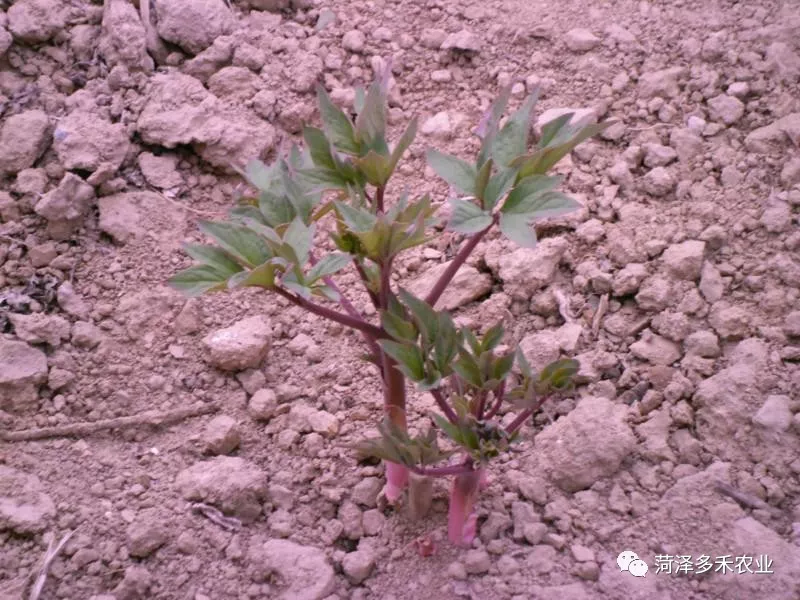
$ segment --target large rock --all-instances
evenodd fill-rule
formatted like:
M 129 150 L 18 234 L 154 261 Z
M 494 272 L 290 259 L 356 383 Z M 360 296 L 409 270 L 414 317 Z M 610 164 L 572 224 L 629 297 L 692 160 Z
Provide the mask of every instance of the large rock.
M 165 247 L 178 247 L 180 235 L 186 224 L 186 217 L 183 211 L 158 193 L 146 191 L 133 191 L 103 197 L 98 200 L 99 216 L 99 228 L 109 235 L 118 243 L 133 243 L 154 239 Z
M 19 535 L 24 535 L 40 533 L 47 529 L 56 512 L 54 503 L 50 496 L 43 491 L 43 487 L 39 478 L 32 474 L 28 474 L 0 464 L 0 531 L 10 530 Z
M 511 252 L 501 255 L 495 264 L 489 264 L 503 283 L 504 290 L 515 298 L 527 300 L 536 292 L 552 283 L 557 269 L 568 247 L 566 240 L 562 238 L 546 238 L 538 243 L 535 248 L 519 248 Z
M 78 176 L 72 173 L 66 173 L 57 187 L 41 197 L 33 209 L 40 216 L 48 220 L 48 234 L 55 239 L 67 239 L 82 223 L 84 217 L 88 211 L 95 196 L 93 187 Z
M 442 310 L 453 310 L 480 298 L 490 292 L 492 288 L 492 281 L 490 275 L 480 273 L 475 268 L 468 265 L 462 265 L 436 304 L 436 308 Z M 408 288 L 410 292 L 421 298 L 426 296 L 453 261 L 449 261 L 436 266 L 428 270 L 421 276 L 409 284 Z
M 267 476 L 258 466 L 238 457 L 219 456 L 207 461 L 198 463 L 180 472 L 176 479 L 176 485 L 184 499 L 212 504 L 224 512 L 246 522 L 252 522 L 261 514 L 263 502 L 267 499 Z
M 126 0 L 105 0 L 102 24 L 102 36 L 99 43 L 98 48 L 106 63 L 111 66 L 121 64 L 132 70 L 152 71 L 154 67 L 153 59 L 147 54 L 146 31 L 139 15 L 134 5 Z
M 586 397 L 570 413 L 545 429 L 534 439 L 538 461 L 555 484 L 566 492 L 574 492 L 588 488 L 600 479 L 612 476 L 618 470 L 626 456 L 630 455 L 636 444 L 634 433 L 625 421 L 626 407 L 612 402 L 604 398 Z
M 158 21 L 157 30 L 160 37 L 167 41 L 175 44 L 190 54 L 195 55 L 209 47 L 217 37 L 232 33 L 235 26 L 235 21 L 232 13 L 223 0 L 157 0 Z
M 8 28 L 16 41 L 29 44 L 36 44 L 48 41 L 66 26 L 66 7 L 57 0 L 17 0 L 8 10 Z
M 157 74 L 151 81 L 150 94 L 137 123 L 137 129 L 144 142 L 171 148 L 191 144 L 203 159 L 215 166 L 232 169 L 232 165 L 243 167 L 251 158 L 263 158 L 274 145 L 275 135 L 274 129 L 249 110 L 229 107 L 205 89 L 200 81 L 188 75 L 177 73 Z
M 60 120 L 54 132 L 53 146 L 63 166 L 67 169 L 75 169 L 92 172 L 103 166 L 111 172 L 116 171 L 122 164 L 130 147 L 128 135 L 124 125 L 120 123 L 112 123 L 97 114 L 75 111 Z
M 0 340 L 0 410 L 12 412 L 25 412 L 37 407 L 38 401 L 38 386 L 46 381 L 48 372 L 47 357 L 43 352 L 23 342 L 16 341 Z
M 323 550 L 315 547 L 301 545 L 287 540 L 271 539 L 265 543 L 257 542 L 252 545 L 248 553 L 248 559 L 258 579 L 272 579 L 277 585 L 275 600 L 321 600 L 329 596 L 336 587 L 335 573 Z
M 49 146 L 51 126 L 48 116 L 42 110 L 31 110 L 8 117 L 0 130 L 0 174 L 7 173 L 14 174 L 33 165 L 39 159 Z
M 218 368 L 228 371 L 238 371 L 258 367 L 265 358 L 270 346 L 271 327 L 269 322 L 262 316 L 254 316 L 239 321 L 231 326 L 211 333 L 203 339 L 203 344 L 206 350 L 209 363 Z

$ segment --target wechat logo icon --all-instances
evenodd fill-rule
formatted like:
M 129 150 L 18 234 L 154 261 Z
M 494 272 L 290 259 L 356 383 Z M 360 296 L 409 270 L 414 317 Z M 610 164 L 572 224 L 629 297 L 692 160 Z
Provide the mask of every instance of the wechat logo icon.
M 617 561 L 620 571 L 626 571 L 635 577 L 645 577 L 649 569 L 648 565 L 643 560 L 639 559 L 638 555 L 630 550 L 626 550 L 619 554 Z

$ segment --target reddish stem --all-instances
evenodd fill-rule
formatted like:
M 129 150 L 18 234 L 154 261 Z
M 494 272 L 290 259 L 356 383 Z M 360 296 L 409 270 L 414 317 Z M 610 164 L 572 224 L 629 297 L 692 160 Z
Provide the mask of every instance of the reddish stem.
M 376 208 L 378 213 L 384 213 L 384 200 L 385 186 L 377 186 L 376 191 Z
M 473 235 L 457 254 L 449 266 L 441 276 L 424 300 L 433 308 L 459 269 L 474 250 L 477 245 L 494 225 L 494 220 L 487 228 Z
M 477 517 L 474 511 L 474 507 L 478 494 L 483 476 L 483 469 L 479 469 L 458 475 L 454 479 L 450 496 L 448 519 L 448 538 L 454 544 L 461 547 L 471 545 L 477 531 Z
M 505 393 L 505 388 L 506 382 L 502 381 L 498 387 L 494 392 L 494 403 L 491 407 L 488 413 L 485 415 L 484 420 L 487 420 L 492 418 L 498 413 L 503 401 Z
M 414 473 L 421 475 L 433 477 L 442 477 L 456 475 L 460 475 L 473 472 L 473 468 L 471 463 L 464 464 L 452 465 L 442 467 L 417 467 L 412 469 Z
M 526 409 L 515 418 L 506 428 L 506 432 L 510 435 L 520 428 L 528 418 L 540 409 L 549 396 L 543 396 L 533 407 Z
M 439 407 L 451 423 L 457 423 L 458 418 L 455 412 L 444 397 L 440 388 L 430 390 L 430 392 L 436 401 Z
M 383 371 L 384 409 L 386 414 L 395 426 L 402 431 L 407 431 L 406 412 L 406 402 L 405 379 L 402 373 L 395 367 L 397 363 L 386 354 L 382 352 L 383 364 Z M 386 490 L 386 498 L 391 502 L 395 502 L 408 482 L 409 474 L 408 468 L 400 464 L 385 461 L 385 468 L 387 481 Z
M 369 287 L 369 279 L 359 259 L 354 259 L 354 263 L 357 271 L 363 283 L 372 303 L 375 308 L 380 308 L 380 303 L 378 297 Z
M 381 329 L 369 323 L 362 319 L 338 312 L 323 306 L 314 303 L 301 297 L 291 293 L 285 289 L 275 286 L 274 291 L 296 305 L 301 307 L 310 312 L 352 328 L 362 332 L 370 336 L 371 338 L 376 339 L 383 335 Z

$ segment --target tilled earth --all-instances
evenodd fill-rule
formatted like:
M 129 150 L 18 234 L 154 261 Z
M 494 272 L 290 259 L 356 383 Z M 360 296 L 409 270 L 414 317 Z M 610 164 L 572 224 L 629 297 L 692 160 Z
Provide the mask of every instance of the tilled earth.
M 232 599 L 702 599 L 800 599 L 800 14 L 799 2 L 612 2 L 470 1 L 158 0 L 143 8 L 123 0 L 21 0 L 0 2 L 0 498 L 0 598 L 27 598 L 49 544 L 73 534 L 49 566 L 41 600 Z M 165 280 L 188 263 L 180 244 L 199 239 L 197 220 L 224 216 L 243 186 L 231 166 L 285 152 L 306 123 L 318 123 L 313 92 L 318 81 L 344 106 L 390 57 L 394 76 L 390 120 L 396 132 L 418 114 L 422 130 L 393 186 L 444 201 L 450 193 L 424 164 L 424 149 L 431 146 L 468 158 L 478 146 L 472 129 L 499 89 L 515 82 L 513 105 L 539 85 L 539 124 L 570 108 L 578 119 L 619 121 L 560 164 L 565 189 L 586 206 L 579 214 L 540 225 L 540 246 L 528 251 L 491 237 L 481 244 L 444 301 L 460 321 L 482 327 L 501 319 L 534 364 L 543 364 L 564 354 L 581 360 L 580 384 L 573 398 L 549 406 L 507 458 L 496 461 L 479 506 L 479 539 L 469 551 L 452 549 L 444 536 L 447 482 L 437 483 L 432 512 L 419 523 L 381 502 L 382 467 L 357 463 L 352 444 L 372 434 L 381 409 L 376 373 L 359 362 L 359 337 L 250 289 L 189 300 L 165 287 Z M 403 256 L 397 283 L 421 291 L 462 241 L 448 232 L 434 244 Z M 650 566 L 644 578 L 619 570 L 617 555 L 632 550 Z M 431 399 L 412 393 L 409 416 L 414 428 L 427 426 Z M 348 272 L 339 284 L 368 315 L 368 302 Z

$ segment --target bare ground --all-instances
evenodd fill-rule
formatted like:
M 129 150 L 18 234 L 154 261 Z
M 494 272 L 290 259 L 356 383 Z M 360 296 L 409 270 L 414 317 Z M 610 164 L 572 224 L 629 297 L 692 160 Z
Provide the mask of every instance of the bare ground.
M 148 29 L 127 0 L 99 4 L 75 0 L 19 0 L 0 13 L 0 437 L 0 598 L 25 598 L 50 540 L 76 531 L 52 565 L 40 599 L 350 599 L 800 599 L 800 305 L 800 5 L 796 2 L 490 2 L 316 2 L 155 0 Z M 502 318 L 513 340 L 537 360 L 564 352 L 582 359 L 582 384 L 574 397 L 549 408 L 510 456 L 491 467 L 492 481 L 480 500 L 480 539 L 469 552 L 451 548 L 444 537 L 447 486 L 441 482 L 430 517 L 417 523 L 378 503 L 382 469 L 356 462 L 351 445 L 371 433 L 381 411 L 375 373 L 359 362 L 359 337 L 299 312 L 277 298 L 246 291 L 187 301 L 163 285 L 186 262 L 180 243 L 200 239 L 195 222 L 225 214 L 241 183 L 225 166 L 258 155 L 270 159 L 309 122 L 315 123 L 313 85 L 321 80 L 339 102 L 352 101 L 352 87 L 370 80 L 375 58 L 392 56 L 396 83 L 391 119 L 398 129 L 417 113 L 424 127 L 396 184 L 444 201 L 449 192 L 423 164 L 428 145 L 467 157 L 477 146 L 471 130 L 500 87 L 518 78 L 514 102 L 538 83 L 544 91 L 538 109 L 588 109 L 587 118 L 616 118 L 621 123 L 575 152 L 563 166 L 565 189 L 583 201 L 586 210 L 540 229 L 541 249 L 522 254 L 495 237 L 480 245 L 461 291 L 474 299 L 454 311 L 459 320 L 482 326 Z M 772 574 L 676 572 L 688 554 L 696 571 L 700 556 L 770 558 Z M 256 314 L 266 320 L 244 326 L 252 336 L 247 355 L 210 356 L 205 336 Z M 410 284 L 450 257 L 459 240 L 448 233 L 440 245 L 411 253 L 401 262 L 399 283 Z M 625 549 L 636 552 L 651 568 L 643 579 L 618 570 L 617 555 Z M 413 395 L 411 422 L 423 427 L 432 402 Z M 474 52 L 440 49 L 448 35 L 463 31 Z M 351 273 L 339 282 L 365 310 Z M 434 541 L 434 553 L 422 557 L 418 540 Z M 27 430 L 61 428 L 25 441 Z M 102 428 L 75 425 L 113 419 Z

